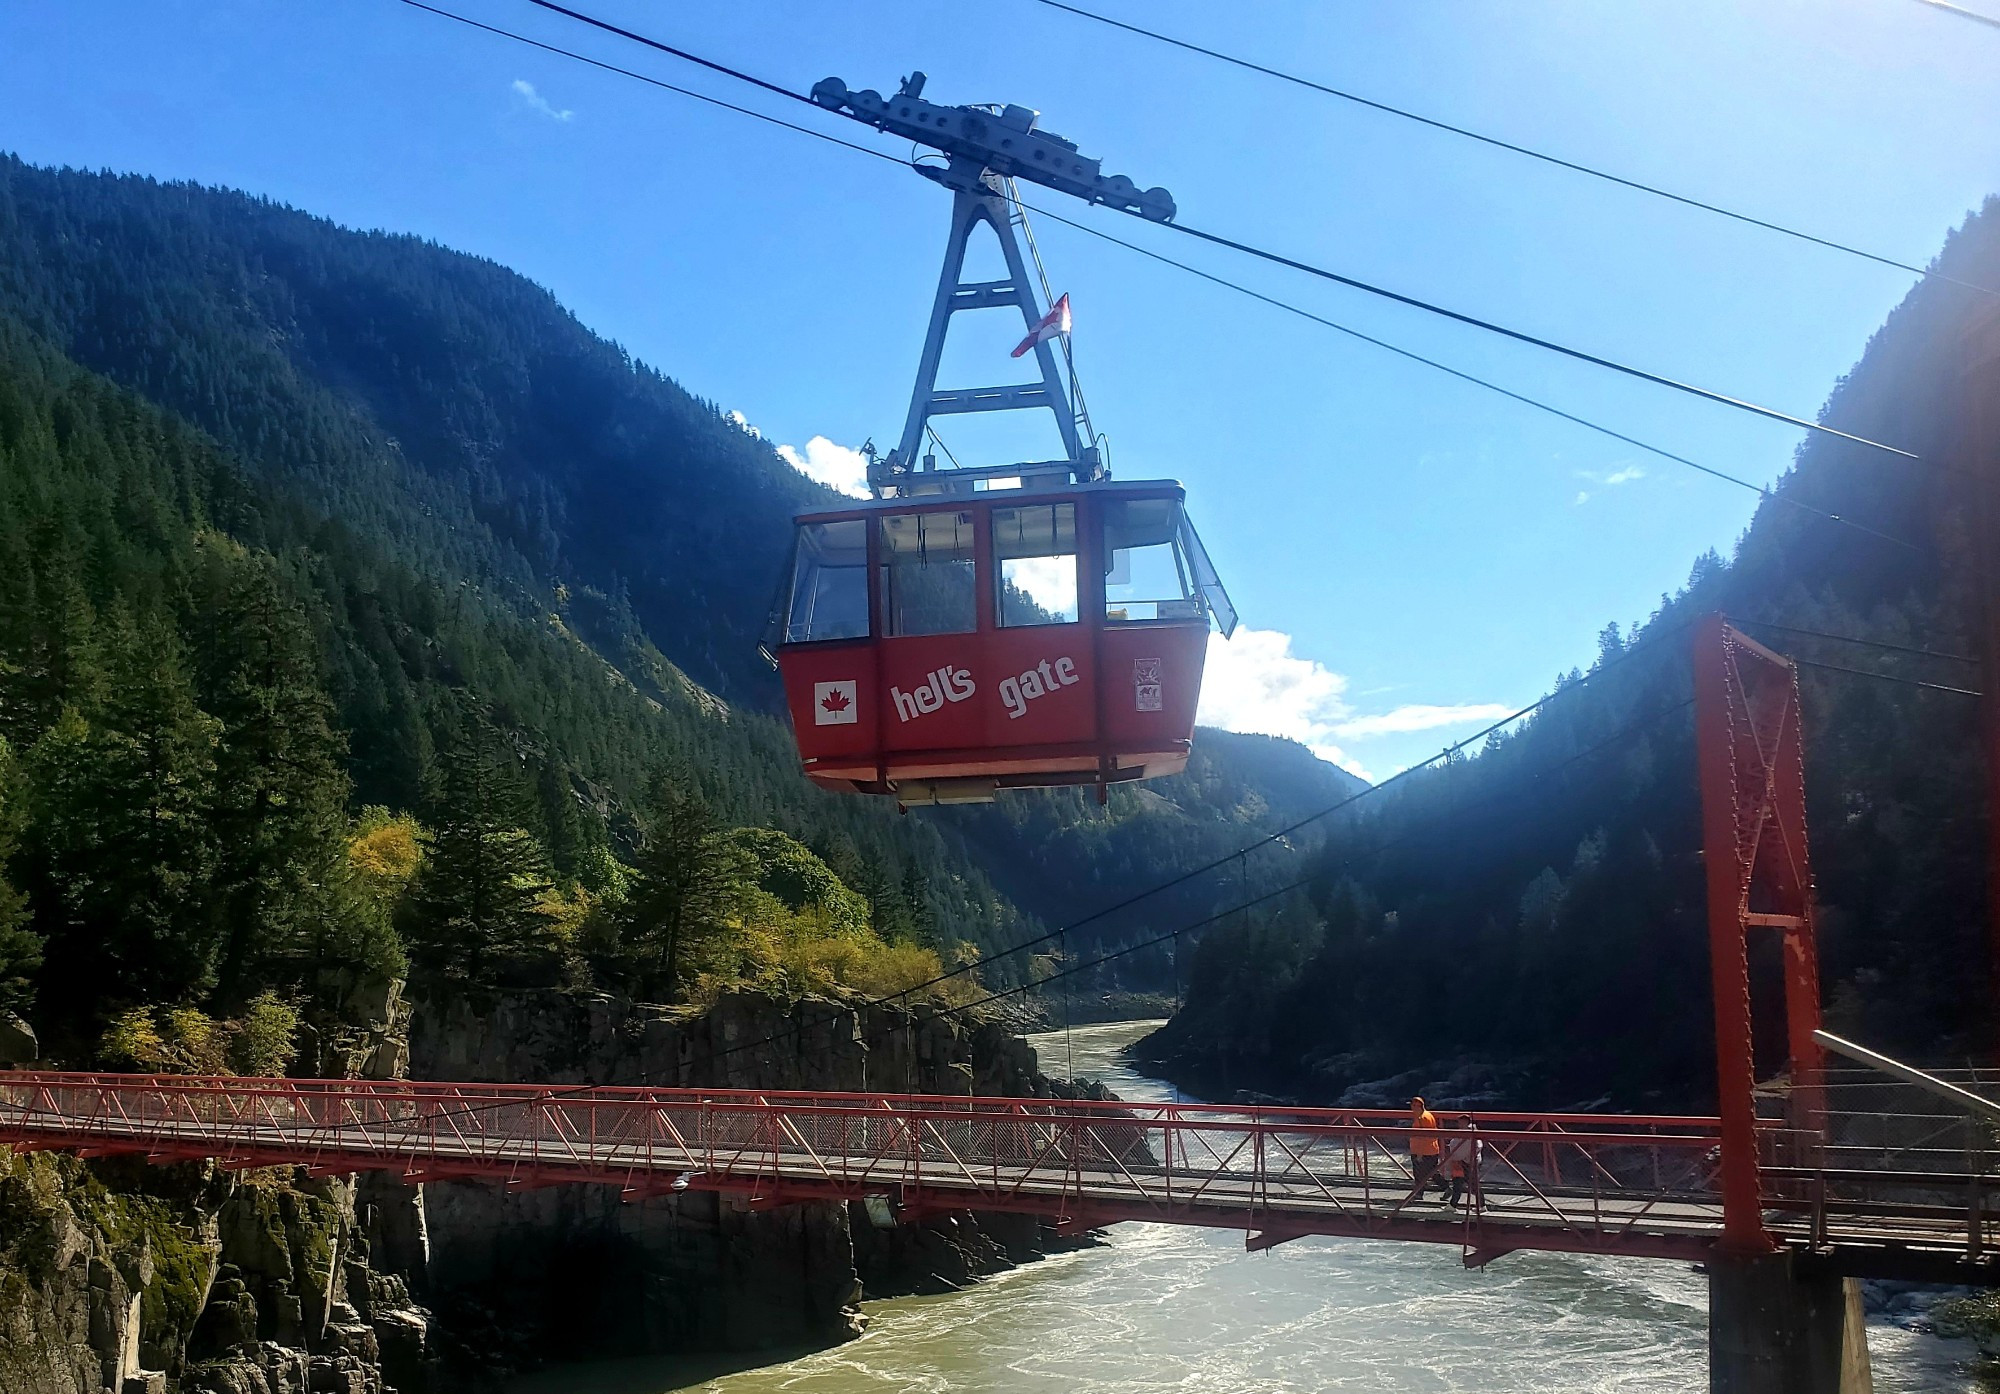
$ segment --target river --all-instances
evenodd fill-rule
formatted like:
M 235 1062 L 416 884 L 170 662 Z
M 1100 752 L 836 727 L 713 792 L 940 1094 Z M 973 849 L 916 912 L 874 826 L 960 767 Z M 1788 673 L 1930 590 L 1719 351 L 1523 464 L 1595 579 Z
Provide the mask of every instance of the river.
M 1706 1280 L 1680 1263 L 1542 1254 L 1510 1254 L 1481 1271 L 1466 1271 L 1451 1247 L 1306 1238 L 1258 1255 L 1244 1252 L 1240 1233 L 1127 1223 L 1108 1230 L 1106 1244 L 1041 1261 L 955 1294 L 868 1303 L 868 1333 L 848 1345 L 749 1370 L 675 1358 L 602 1362 L 545 1369 L 515 1382 L 509 1394 L 970 1394 L 1073 1394 L 1235 1394 L 1239 1391 L 1356 1390 L 1376 1394 L 1428 1394 L 1432 1391 L 1572 1391 L 1579 1394 L 1695 1394 L 1706 1389 Z M 1979 1386 L 1960 1370 L 1970 1347 L 1873 1322 L 1868 1335 L 1878 1394 L 1977 1394 Z M 1113 1023 L 1032 1037 L 1050 1074 L 1062 1071 L 1072 1050 L 1076 1076 L 1102 1079 L 1124 1098 L 1167 1099 L 1170 1087 L 1134 1072 L 1119 1052 L 1157 1023 Z

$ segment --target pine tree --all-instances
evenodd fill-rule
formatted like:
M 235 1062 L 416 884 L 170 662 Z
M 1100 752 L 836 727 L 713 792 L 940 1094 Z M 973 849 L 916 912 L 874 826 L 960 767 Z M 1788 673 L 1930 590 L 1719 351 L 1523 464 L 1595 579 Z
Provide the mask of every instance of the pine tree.
M 522 825 L 528 796 L 511 743 L 483 710 L 463 701 L 441 754 L 431 802 L 431 839 L 411 892 L 406 935 L 417 970 L 435 982 L 489 987 L 551 947 L 548 918 L 539 902 L 552 885 L 543 848 Z
M 26 815 L 20 770 L 9 746 L 0 738 L 0 1011 L 28 1012 L 33 996 L 33 979 L 42 962 L 42 941 L 33 931 L 26 896 L 8 880 L 8 871 Z
M 31 821 L 24 855 L 30 864 L 29 889 L 46 936 L 58 1016 L 73 1017 L 123 1002 L 192 1000 L 212 988 L 220 933 L 211 895 L 216 848 L 210 820 L 219 724 L 196 707 L 177 636 L 157 611 L 132 618 L 120 607 L 102 628 L 103 695 L 87 713 L 70 706 L 27 754 Z
M 633 885 L 627 908 L 627 943 L 641 994 L 673 1001 L 690 966 L 728 929 L 730 915 L 739 908 L 754 878 L 754 864 L 748 853 L 722 835 L 712 809 L 691 784 L 664 770 L 652 779 L 645 802 L 642 841 L 635 860 Z
M 900 888 L 906 934 L 914 942 L 925 947 L 936 947 L 935 918 L 931 904 L 929 881 L 917 864 L 913 861 L 905 868 Z
M 593 838 L 573 787 L 570 771 L 559 759 L 549 756 L 542 760 L 537 769 L 536 796 L 550 859 L 556 874 L 567 882 L 575 882 L 588 859 L 591 847 L 602 840 Z
M 856 879 L 851 883 L 852 889 L 868 903 L 870 926 L 878 936 L 890 942 L 903 942 L 912 938 L 910 909 L 898 881 L 893 879 L 880 861 L 863 857 L 856 871 Z
M 319 681 L 314 642 L 298 609 L 282 596 L 268 563 L 252 559 L 226 540 L 210 538 L 198 590 L 199 657 L 205 708 L 221 722 L 213 822 L 220 850 L 214 890 L 226 930 L 219 985 L 223 1004 L 232 1010 L 268 984 L 267 972 L 285 962 L 296 977 L 315 940 L 327 936 L 326 917 L 344 914 L 331 879 L 345 851 L 348 783 L 343 766 L 346 744 L 334 727 L 335 713 Z

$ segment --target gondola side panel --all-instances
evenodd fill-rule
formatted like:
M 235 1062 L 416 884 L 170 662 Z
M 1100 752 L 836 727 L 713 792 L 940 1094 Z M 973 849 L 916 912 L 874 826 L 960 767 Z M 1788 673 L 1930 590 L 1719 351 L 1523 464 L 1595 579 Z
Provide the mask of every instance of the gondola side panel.
M 1191 740 L 1203 676 L 1209 629 L 1204 623 L 1113 626 L 1105 628 L 1102 645 L 1103 667 L 1098 676 L 1105 688 L 1105 741 L 1121 749 L 1167 751 Z
M 872 644 L 865 641 L 788 647 L 779 656 L 788 707 L 799 751 L 806 763 L 872 755 L 879 747 L 880 702 Z
M 1080 625 L 1055 625 L 997 632 L 887 639 L 881 643 L 881 728 L 886 751 L 992 750 L 1089 743 L 1095 739 L 1095 687 L 1088 632 Z

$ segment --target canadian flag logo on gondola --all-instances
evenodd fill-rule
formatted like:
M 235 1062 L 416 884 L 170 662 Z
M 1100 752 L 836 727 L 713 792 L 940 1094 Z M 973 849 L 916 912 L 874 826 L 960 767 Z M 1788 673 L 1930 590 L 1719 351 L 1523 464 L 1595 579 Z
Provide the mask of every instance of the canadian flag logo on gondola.
M 856 680 L 814 683 L 814 719 L 816 725 L 856 724 L 858 720 Z
M 1018 358 L 1026 354 L 1037 345 L 1057 337 L 1069 334 L 1071 329 L 1071 313 L 1068 295 L 1064 293 L 1056 302 L 1049 312 L 1031 328 L 1028 334 L 1012 352 L 1011 357 Z

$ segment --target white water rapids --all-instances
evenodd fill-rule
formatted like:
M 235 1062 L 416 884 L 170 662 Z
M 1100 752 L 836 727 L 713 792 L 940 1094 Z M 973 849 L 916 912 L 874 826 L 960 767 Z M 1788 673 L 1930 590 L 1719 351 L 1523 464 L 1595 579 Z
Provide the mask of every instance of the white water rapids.
M 515 1382 L 509 1394 L 1003 1394 L 1236 1394 L 1240 1391 L 1366 1390 L 1368 1394 L 1565 1391 L 1575 1394 L 1698 1394 L 1706 1389 L 1706 1280 L 1683 1264 L 1520 1252 L 1469 1272 L 1451 1246 L 1307 1239 L 1249 1255 L 1238 1233 L 1146 1224 L 1113 1226 L 1104 1245 L 1053 1257 L 954 1294 L 868 1303 L 868 1334 L 846 1345 L 751 1370 L 682 1358 L 616 1361 L 549 1368 Z M 1978 1387 L 1961 1369 L 1970 1347 L 1871 1322 L 1869 1338 L 1877 1394 L 1976 1394 Z M 1077 1077 L 1101 1079 L 1126 1099 L 1167 1099 L 1169 1087 L 1134 1072 L 1118 1053 L 1157 1023 L 1114 1023 L 1031 1037 L 1049 1073 L 1065 1072 L 1070 1049 Z

